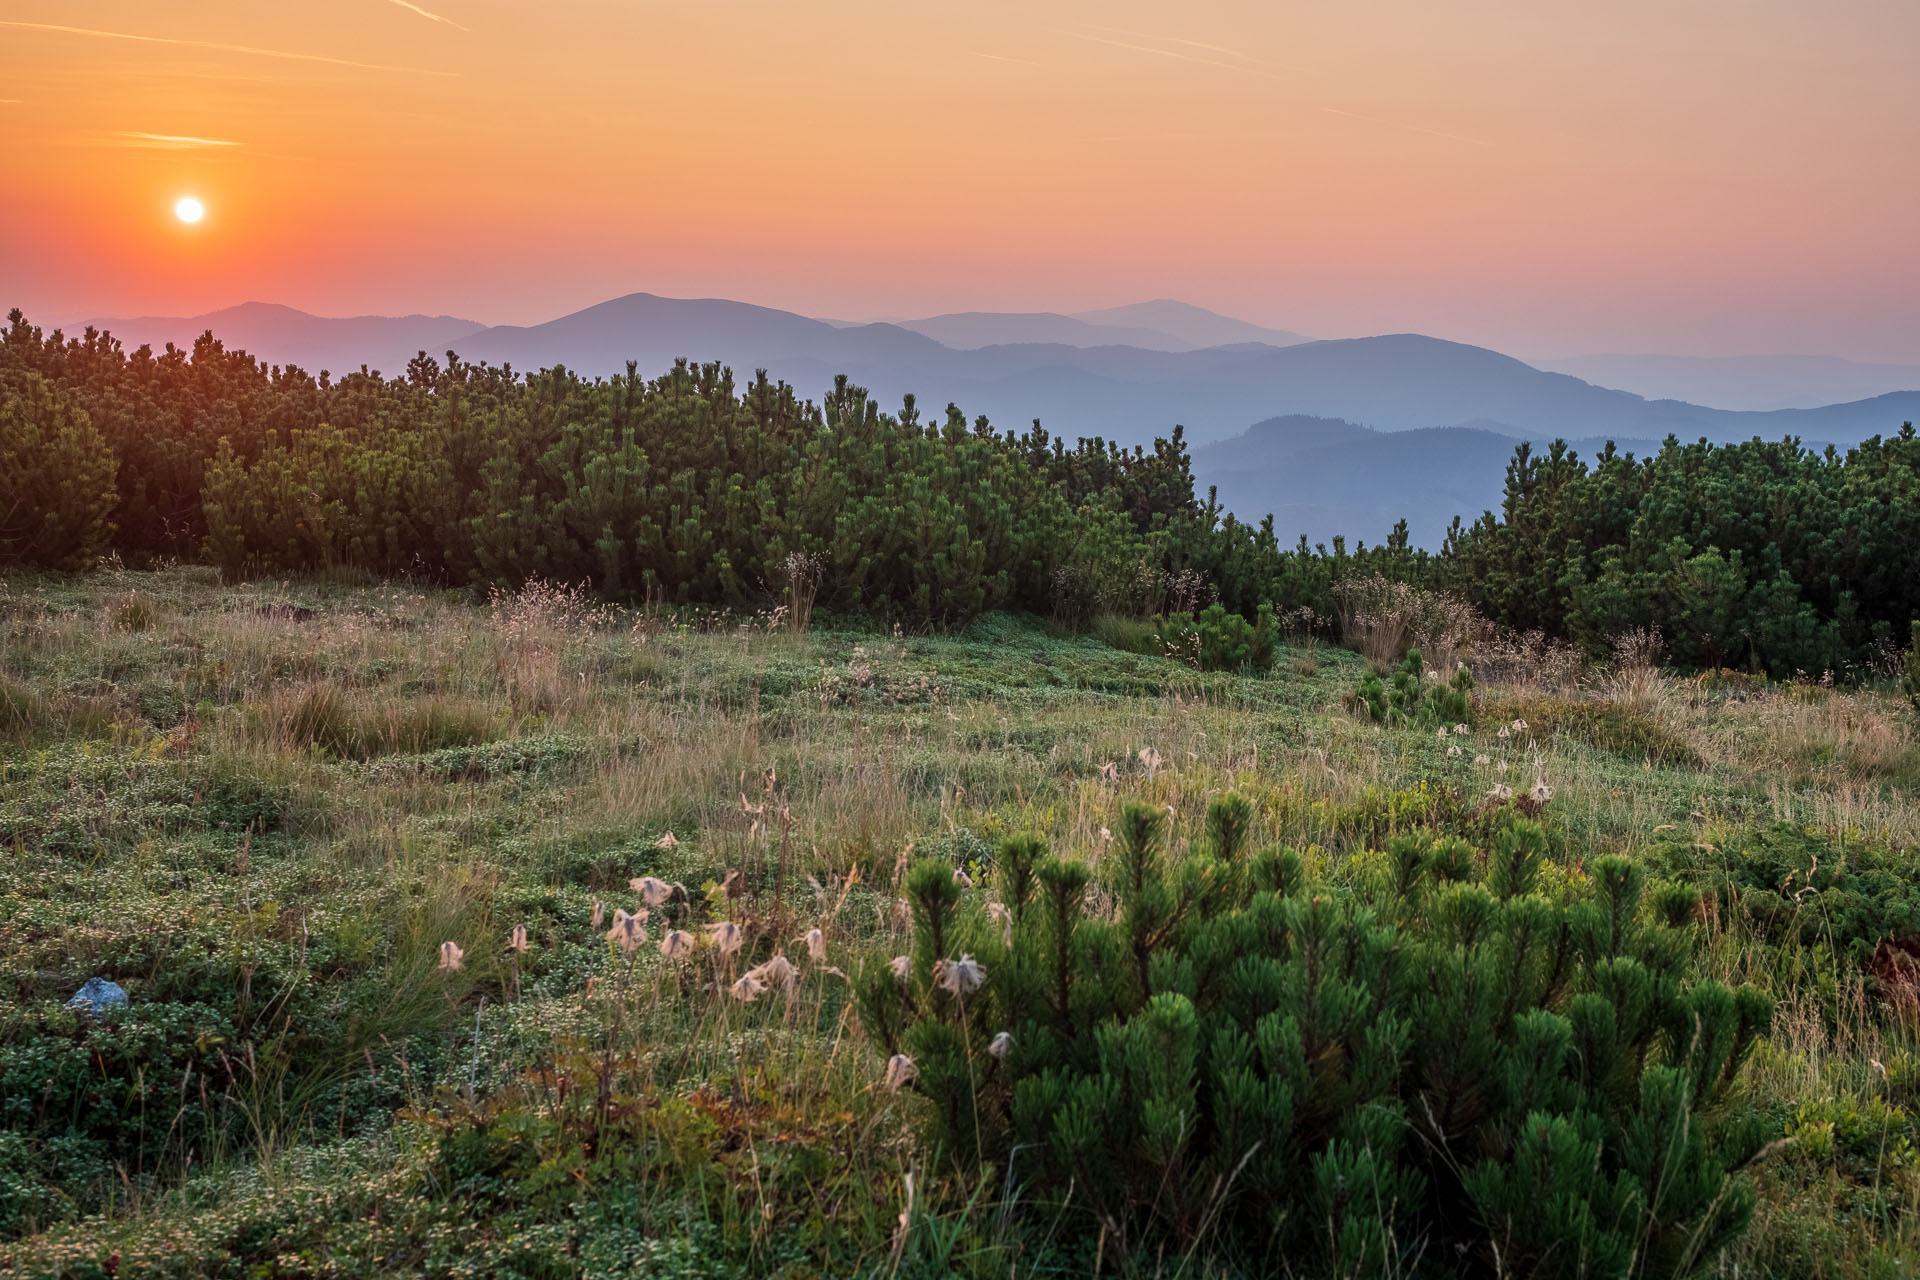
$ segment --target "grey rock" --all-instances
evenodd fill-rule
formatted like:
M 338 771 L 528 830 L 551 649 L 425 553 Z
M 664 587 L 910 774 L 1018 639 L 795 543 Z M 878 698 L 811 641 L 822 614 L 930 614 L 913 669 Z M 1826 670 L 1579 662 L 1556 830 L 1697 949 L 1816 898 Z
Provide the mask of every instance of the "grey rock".
M 129 996 L 124 989 L 110 980 L 95 977 L 89 979 L 68 1001 L 66 1007 L 80 1009 L 97 1016 L 110 1007 L 127 1005 Z

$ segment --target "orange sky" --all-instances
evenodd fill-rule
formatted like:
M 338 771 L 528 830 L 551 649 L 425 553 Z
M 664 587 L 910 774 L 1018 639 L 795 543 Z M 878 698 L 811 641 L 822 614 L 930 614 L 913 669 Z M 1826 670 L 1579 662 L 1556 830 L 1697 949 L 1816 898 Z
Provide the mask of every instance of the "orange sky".
M 1168 295 L 1320 336 L 1416 329 L 1538 356 L 1586 351 L 1812 352 L 1920 361 L 1920 160 L 1920 4 L 1912 0 L 1380 0 L 1151 3 L 543 0 L 328 0 L 317 2 L 10 0 L 0 7 L 0 301 L 52 322 L 91 314 L 190 313 L 257 298 L 328 314 L 446 312 L 491 322 L 534 322 L 629 290 L 738 299 L 859 319 L 977 308 L 1070 310 Z M 207 204 L 204 222 L 185 229 L 170 210 L 188 192 Z

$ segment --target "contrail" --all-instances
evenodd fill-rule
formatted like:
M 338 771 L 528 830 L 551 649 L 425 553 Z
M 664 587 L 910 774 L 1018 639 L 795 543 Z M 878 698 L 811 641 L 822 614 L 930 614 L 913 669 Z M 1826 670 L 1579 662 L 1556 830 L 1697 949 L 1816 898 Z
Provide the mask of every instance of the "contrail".
M 440 77 L 457 77 L 458 73 L 421 68 L 375 64 L 328 56 L 190 39 L 153 36 L 52 24 L 0 19 L 0 26 L 105 39 L 173 46 L 332 65 L 364 70 L 430 75 Z
M 471 30 L 461 24 L 439 14 L 430 11 L 408 0 L 390 0 L 391 3 L 408 10 L 435 22 L 446 24 L 464 32 Z
M 159 135 L 143 132 L 121 131 L 116 136 L 129 140 L 127 145 L 152 147 L 162 149 L 181 149 L 199 147 L 236 147 L 242 145 L 236 141 L 204 138 L 185 135 Z
M 971 50 L 972 55 L 980 58 L 1013 64 L 1036 67 L 1040 67 L 1040 63 L 1027 59 L 975 50 Z
M 1080 39 L 1155 56 L 1228 70 L 1242 70 L 1243 68 L 1224 62 L 1175 51 L 1130 43 L 1084 32 L 1066 32 Z

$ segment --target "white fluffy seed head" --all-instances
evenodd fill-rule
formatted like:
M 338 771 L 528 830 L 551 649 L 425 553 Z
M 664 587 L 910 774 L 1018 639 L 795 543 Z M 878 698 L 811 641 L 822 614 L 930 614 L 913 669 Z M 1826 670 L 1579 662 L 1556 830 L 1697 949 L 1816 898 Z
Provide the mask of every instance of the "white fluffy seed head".
M 623 909 L 616 909 L 611 926 L 606 936 L 624 951 L 630 954 L 646 941 L 647 937 L 642 917 L 627 912 Z
M 985 982 L 986 970 L 969 953 L 956 960 L 938 960 L 934 968 L 933 979 L 936 985 L 956 996 L 963 997 L 977 990 Z
M 630 881 L 630 888 L 641 897 L 648 907 L 659 907 L 671 897 L 673 887 L 664 881 L 650 875 L 635 878 Z

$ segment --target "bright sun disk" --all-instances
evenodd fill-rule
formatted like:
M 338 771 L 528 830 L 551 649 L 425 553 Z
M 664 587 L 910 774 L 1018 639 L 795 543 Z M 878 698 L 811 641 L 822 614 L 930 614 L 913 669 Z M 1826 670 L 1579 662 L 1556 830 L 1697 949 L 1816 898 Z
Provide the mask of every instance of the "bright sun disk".
M 174 209 L 176 216 L 180 221 L 191 224 L 199 222 L 204 215 L 204 207 L 199 200 L 190 196 L 180 198 Z

